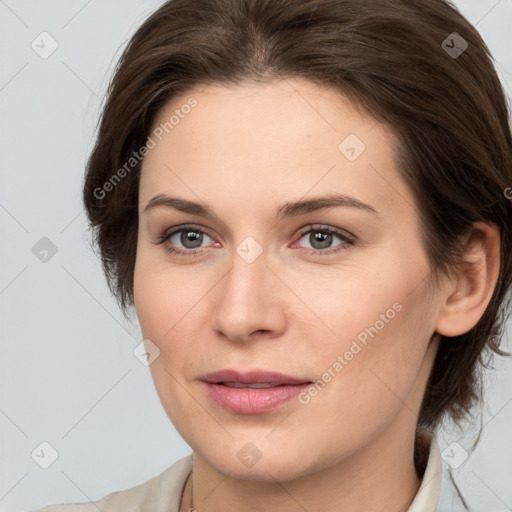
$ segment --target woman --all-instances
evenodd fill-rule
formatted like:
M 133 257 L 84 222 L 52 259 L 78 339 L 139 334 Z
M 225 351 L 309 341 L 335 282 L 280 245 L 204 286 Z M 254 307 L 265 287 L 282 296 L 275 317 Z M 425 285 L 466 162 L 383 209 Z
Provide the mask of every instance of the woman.
M 89 159 L 83 197 L 110 287 L 127 315 L 133 305 L 145 340 L 146 354 L 158 394 L 167 415 L 194 452 L 145 484 L 111 494 L 96 503 L 54 506 L 42 510 L 242 511 L 437 511 L 442 480 L 439 447 L 433 434 L 445 416 L 461 419 L 478 400 L 480 359 L 484 351 L 498 352 L 512 275 L 511 248 L 512 205 L 505 192 L 512 183 L 512 141 L 505 98 L 486 46 L 475 29 L 445 0 L 173 0 L 162 5 L 138 30 L 123 53 L 111 83 L 95 146 Z

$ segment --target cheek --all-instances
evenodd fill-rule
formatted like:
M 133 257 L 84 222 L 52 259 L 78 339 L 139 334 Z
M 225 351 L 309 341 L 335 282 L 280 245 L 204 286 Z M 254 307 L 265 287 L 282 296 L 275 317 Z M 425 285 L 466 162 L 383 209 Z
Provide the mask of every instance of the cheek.
M 193 374 L 193 366 L 201 352 L 200 341 L 205 339 L 204 332 L 208 316 L 205 310 L 207 306 L 206 294 L 218 279 L 217 273 L 213 277 L 211 272 L 199 275 L 186 266 L 170 268 L 162 259 L 156 260 L 142 250 L 137 257 L 134 273 L 134 304 L 143 337 L 156 345 L 160 351 L 160 355 L 150 367 L 159 394 L 162 387 L 179 387 L 173 376 L 181 382 Z M 170 397 L 173 393 L 167 393 Z
M 186 323 L 188 314 L 193 314 L 191 308 L 203 297 L 206 289 L 205 278 L 198 279 L 187 265 L 182 267 L 176 266 L 172 267 L 152 248 L 138 250 L 134 273 L 134 305 L 141 328 L 144 337 L 151 339 L 157 345 L 162 344 L 163 340 L 173 338 L 173 333 L 182 321 Z M 163 253 L 164 247 L 158 247 Z
M 307 305 L 303 314 L 290 319 L 291 325 L 299 321 L 301 330 L 310 333 L 305 339 L 314 339 L 315 347 L 308 347 L 308 351 L 315 348 L 317 353 L 332 357 L 333 353 L 343 353 L 351 348 L 352 342 L 357 341 L 361 347 L 369 346 L 372 340 L 389 338 L 389 342 L 398 341 L 397 332 L 400 332 L 404 324 L 404 310 L 414 309 L 415 306 L 407 295 L 409 290 L 406 278 L 385 272 L 380 275 L 350 275 L 350 270 L 345 278 L 340 274 L 317 278 L 302 286 L 299 294 Z M 321 338 L 321 345 L 317 344 Z M 322 350 L 318 351 L 320 345 Z
M 315 286 L 303 287 L 302 296 L 308 298 L 308 305 L 322 321 L 322 336 L 316 335 L 311 322 L 311 315 L 306 316 L 298 327 L 301 332 L 309 333 L 304 340 L 314 340 L 314 344 L 307 344 L 298 349 L 301 358 L 314 368 L 321 382 L 318 386 L 318 399 L 311 397 L 311 402 L 316 401 L 324 406 L 329 402 L 340 404 L 339 414 L 364 417 L 370 416 L 376 411 L 392 411 L 401 406 L 401 402 L 406 400 L 418 374 L 435 324 L 435 303 L 427 292 L 426 281 L 418 286 L 421 276 L 428 275 L 428 266 L 419 256 L 414 265 L 405 262 L 401 265 L 398 255 L 393 266 L 368 276 L 341 281 L 337 278 L 316 281 Z M 316 320 L 316 327 L 321 324 Z M 329 326 L 330 333 L 324 326 Z
M 158 347 L 160 354 L 149 367 L 157 394 L 170 420 L 182 434 L 187 442 L 193 442 L 188 437 L 190 426 L 201 412 L 195 409 L 196 403 L 184 389 L 187 385 L 184 376 L 190 374 L 196 348 L 189 340 L 199 338 L 194 331 L 197 325 L 190 321 L 194 312 L 190 310 L 197 301 L 195 291 L 186 285 L 186 279 L 180 280 L 180 272 L 170 272 L 146 262 L 141 258 L 136 263 L 134 277 L 134 302 L 137 316 L 144 339 L 148 339 Z

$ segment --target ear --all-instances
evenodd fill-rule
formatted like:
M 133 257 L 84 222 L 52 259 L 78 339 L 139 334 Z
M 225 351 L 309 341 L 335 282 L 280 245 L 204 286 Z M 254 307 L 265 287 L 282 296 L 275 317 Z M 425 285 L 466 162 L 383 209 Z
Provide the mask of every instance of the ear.
M 455 277 L 448 288 L 445 301 L 441 305 L 436 328 L 436 332 L 444 336 L 452 337 L 466 333 L 477 324 L 490 301 L 498 279 L 500 263 L 500 237 L 499 228 L 493 223 L 478 222 L 473 224 L 472 230 L 466 237 L 466 249 L 462 262 L 457 268 Z

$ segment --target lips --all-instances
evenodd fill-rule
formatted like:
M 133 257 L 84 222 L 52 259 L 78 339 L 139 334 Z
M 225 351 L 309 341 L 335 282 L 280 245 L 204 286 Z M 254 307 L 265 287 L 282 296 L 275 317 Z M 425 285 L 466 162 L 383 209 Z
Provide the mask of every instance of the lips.
M 310 381 L 285 375 L 280 373 L 254 370 L 250 372 L 242 373 L 235 370 L 222 370 L 204 375 L 201 379 L 204 383 L 207 394 L 217 405 L 231 412 L 242 414 L 257 414 L 270 411 L 304 391 L 312 383 Z
M 273 386 L 310 383 L 310 380 L 292 377 L 281 373 L 265 371 L 255 370 L 243 373 L 235 370 L 227 369 L 229 370 L 222 370 L 204 375 L 201 379 L 206 382 L 214 384 L 237 384 L 241 385 L 264 384 L 269 384 Z M 231 386 L 234 387 L 241 387 L 239 386 Z

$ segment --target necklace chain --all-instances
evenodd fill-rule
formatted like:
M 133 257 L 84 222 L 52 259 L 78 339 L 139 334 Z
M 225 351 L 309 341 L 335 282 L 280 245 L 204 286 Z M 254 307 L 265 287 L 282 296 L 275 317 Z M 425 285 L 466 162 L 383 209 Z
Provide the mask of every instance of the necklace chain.
M 188 512 L 197 512 L 194 507 L 193 502 L 193 479 L 191 474 L 191 484 L 190 501 L 190 506 L 191 510 Z

